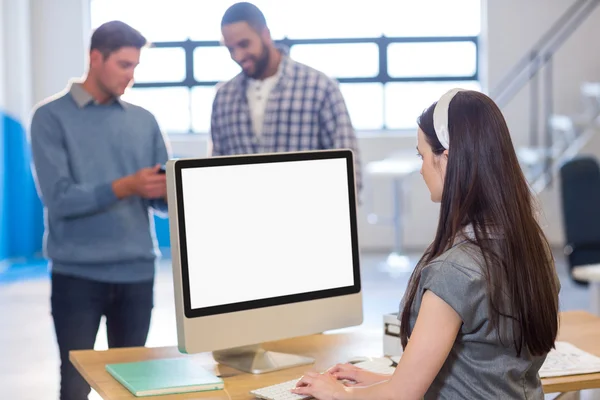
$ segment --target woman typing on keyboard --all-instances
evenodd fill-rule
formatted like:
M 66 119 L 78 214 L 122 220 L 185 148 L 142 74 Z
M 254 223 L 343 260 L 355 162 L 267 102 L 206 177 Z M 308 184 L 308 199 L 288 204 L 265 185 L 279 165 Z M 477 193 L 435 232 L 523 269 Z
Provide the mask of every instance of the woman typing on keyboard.
M 430 192 L 432 201 L 441 203 L 439 222 L 435 238 L 415 268 L 401 304 L 400 317 L 403 354 L 393 375 L 375 374 L 348 364 L 335 365 L 325 374 L 307 373 L 292 392 L 324 399 L 544 399 L 538 372 L 548 352 L 553 348 L 558 328 L 558 299 L 559 285 L 549 245 L 535 217 L 532 197 L 516 156 L 507 125 L 497 105 L 483 93 L 454 89 L 445 94 L 422 114 L 418 122 L 418 154 L 423 160 L 421 173 Z

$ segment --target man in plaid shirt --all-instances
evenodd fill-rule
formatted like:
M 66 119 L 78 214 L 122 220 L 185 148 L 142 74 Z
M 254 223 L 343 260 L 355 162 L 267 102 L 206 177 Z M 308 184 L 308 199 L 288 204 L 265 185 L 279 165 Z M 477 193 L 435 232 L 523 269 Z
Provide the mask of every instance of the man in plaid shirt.
M 233 60 L 241 66 L 242 72 L 220 87 L 213 102 L 211 122 L 212 155 L 224 155 L 348 148 L 354 152 L 356 185 L 358 189 L 362 188 L 360 161 L 356 136 L 343 98 L 337 83 L 323 73 L 293 60 L 283 50 L 276 47 L 271 37 L 263 13 L 253 4 L 243 2 L 232 5 L 225 13 L 221 23 L 224 42 Z

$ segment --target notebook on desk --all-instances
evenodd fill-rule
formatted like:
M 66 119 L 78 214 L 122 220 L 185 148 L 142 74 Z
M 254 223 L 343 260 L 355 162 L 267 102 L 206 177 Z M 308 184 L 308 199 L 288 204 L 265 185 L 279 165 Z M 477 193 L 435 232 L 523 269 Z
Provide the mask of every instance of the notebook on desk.
M 207 370 L 206 367 L 189 357 L 182 357 L 129 363 L 107 364 L 106 369 L 111 375 L 137 397 L 172 394 L 200 391 L 206 391 L 223 389 L 224 385 L 223 380 Z
M 584 351 L 569 343 L 557 341 L 555 344 L 555 348 L 550 351 L 539 372 L 540 377 L 544 378 L 573 375 L 587 374 L 600 372 L 600 358 Z

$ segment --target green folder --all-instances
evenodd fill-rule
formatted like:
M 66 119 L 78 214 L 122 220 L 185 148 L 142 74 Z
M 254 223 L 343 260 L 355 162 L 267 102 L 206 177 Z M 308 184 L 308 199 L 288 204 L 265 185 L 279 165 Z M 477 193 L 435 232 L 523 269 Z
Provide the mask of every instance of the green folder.
M 180 358 L 162 359 L 128 363 L 107 364 L 106 369 L 111 375 L 137 397 L 159 395 L 174 394 L 201 391 L 219 390 L 224 388 L 223 380 L 207 370 L 205 365 L 197 362 L 191 357 L 182 357 Z

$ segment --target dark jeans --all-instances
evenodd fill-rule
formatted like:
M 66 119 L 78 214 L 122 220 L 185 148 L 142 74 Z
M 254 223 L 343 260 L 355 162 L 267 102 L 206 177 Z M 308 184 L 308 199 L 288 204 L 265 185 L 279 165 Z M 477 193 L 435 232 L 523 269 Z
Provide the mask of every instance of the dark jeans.
M 153 303 L 153 281 L 117 284 L 94 281 L 61 274 L 52 273 L 51 278 L 51 308 L 61 360 L 61 371 L 60 400 L 86 400 L 91 388 L 69 361 L 69 350 L 93 349 L 102 315 L 106 317 L 108 344 L 110 348 L 144 346 L 148 335 Z

